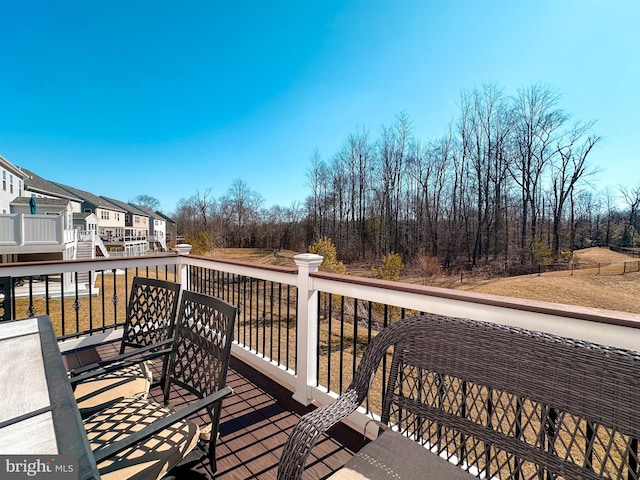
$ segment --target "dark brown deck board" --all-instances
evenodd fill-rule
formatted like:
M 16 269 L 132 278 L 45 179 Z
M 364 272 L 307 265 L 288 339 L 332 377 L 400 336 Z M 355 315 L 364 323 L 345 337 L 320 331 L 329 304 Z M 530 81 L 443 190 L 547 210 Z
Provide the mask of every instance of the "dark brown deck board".
M 276 478 L 277 466 L 283 446 L 299 417 L 313 408 L 299 405 L 291 397 L 291 392 L 237 359 L 232 357 L 227 383 L 234 390 L 234 394 L 223 402 L 223 412 L 220 425 L 220 437 L 216 449 L 218 470 L 214 476 L 207 460 L 189 471 L 176 471 L 176 479 L 209 479 L 224 480 L 259 479 L 272 480 Z M 308 459 L 303 479 L 323 479 L 343 465 L 363 444 L 362 435 L 345 426 L 339 425 L 322 438 Z M 79 352 L 65 353 L 65 361 L 70 368 L 76 367 L 84 360 L 109 357 L 117 354 L 116 346 L 109 344 Z M 171 395 L 171 404 L 179 410 L 181 402 L 186 401 L 182 391 Z M 159 390 L 153 389 L 152 396 L 160 401 Z

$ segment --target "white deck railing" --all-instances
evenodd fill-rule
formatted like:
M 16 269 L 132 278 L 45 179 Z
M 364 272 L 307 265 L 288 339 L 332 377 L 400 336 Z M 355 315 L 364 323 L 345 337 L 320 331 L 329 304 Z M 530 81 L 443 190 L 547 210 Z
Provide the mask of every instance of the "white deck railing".
M 324 404 L 332 400 L 338 394 L 316 386 L 318 367 L 316 360 L 318 353 L 318 296 L 320 292 L 400 307 L 410 310 L 456 317 L 463 317 L 521 327 L 633 350 L 640 350 L 640 315 L 628 313 L 457 291 L 453 290 L 316 272 L 322 257 L 306 253 L 295 257 L 297 268 L 277 267 L 214 259 L 207 257 L 171 254 L 119 259 L 61 262 L 45 262 L 37 264 L 0 264 L 0 277 L 24 277 L 106 271 L 112 272 L 136 269 L 169 269 L 186 288 L 190 287 L 190 270 L 195 269 L 218 272 L 236 279 L 249 278 L 297 288 L 297 341 L 296 350 L 297 368 L 287 368 L 239 339 L 234 344 L 233 353 L 266 375 L 291 389 L 299 402 L 306 404 L 313 402 Z M 61 346 L 63 350 L 75 348 L 119 335 L 117 330 L 108 330 L 103 333 L 65 341 Z M 361 415 L 355 422 L 361 425 L 365 417 Z
M 27 214 L 19 213 L 17 214 L 4 214 L 0 215 L 0 247 L 30 246 L 41 245 L 64 245 L 74 239 L 72 232 L 67 234 L 64 227 L 64 217 L 61 215 L 55 215 Z

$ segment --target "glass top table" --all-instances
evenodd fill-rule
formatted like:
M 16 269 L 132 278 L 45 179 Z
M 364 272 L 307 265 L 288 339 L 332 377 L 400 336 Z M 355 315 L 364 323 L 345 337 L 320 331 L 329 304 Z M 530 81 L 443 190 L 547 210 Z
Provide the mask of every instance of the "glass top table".
M 0 322 L 0 455 L 67 455 L 77 461 L 77 479 L 100 478 L 66 372 L 49 317 L 44 315 L 34 318 Z

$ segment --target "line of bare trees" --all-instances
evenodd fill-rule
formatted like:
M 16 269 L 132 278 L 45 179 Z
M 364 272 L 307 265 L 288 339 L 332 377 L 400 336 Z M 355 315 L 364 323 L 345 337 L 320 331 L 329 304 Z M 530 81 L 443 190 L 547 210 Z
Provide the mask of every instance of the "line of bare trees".
M 341 257 L 347 261 L 400 253 L 408 260 L 419 255 L 437 257 L 445 267 L 493 262 L 532 265 L 545 258 L 560 259 L 567 250 L 599 244 L 633 245 L 639 226 L 640 188 L 620 190 L 628 211 L 616 209 L 613 193 L 595 193 L 588 182 L 596 172 L 587 160 L 601 138 L 593 132 L 594 122 L 573 122 L 569 114 L 560 108 L 560 95 L 548 85 L 533 84 L 508 97 L 496 84 L 460 93 L 459 118 L 448 126 L 441 138 L 416 139 L 409 114 L 399 113 L 389 125 L 382 126 L 376 139 L 364 128 L 349 134 L 339 150 L 325 160 L 317 150 L 311 155 L 308 176 L 309 195 L 304 204 L 264 209 L 262 197 L 238 179 L 220 199 L 213 199 L 209 190 L 180 201 L 174 214 L 181 232 L 207 231 L 216 246 L 304 249 L 320 237 L 331 237 Z

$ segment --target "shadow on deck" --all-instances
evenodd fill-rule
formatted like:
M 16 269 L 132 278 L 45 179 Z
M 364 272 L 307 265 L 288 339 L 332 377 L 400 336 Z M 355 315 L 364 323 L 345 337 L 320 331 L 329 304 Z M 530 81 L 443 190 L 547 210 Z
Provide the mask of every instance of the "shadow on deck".
M 221 479 L 276 479 L 278 463 L 283 446 L 300 416 L 314 408 L 301 406 L 290 397 L 293 393 L 232 356 L 227 383 L 235 393 L 223 402 L 223 412 L 220 425 L 220 436 L 217 446 L 217 473 L 213 473 L 208 461 L 204 461 L 192 470 L 178 472 L 175 479 Z M 308 459 L 303 479 L 318 479 L 325 478 L 338 469 L 356 452 L 364 445 L 362 434 L 342 425 L 338 425 L 321 438 Z M 116 346 L 111 343 L 94 348 L 88 348 L 64 354 L 64 359 L 68 369 L 74 368 L 117 354 Z M 151 393 L 155 400 L 162 401 L 160 388 L 154 388 Z M 178 395 L 177 401 L 172 398 L 172 406 L 179 410 L 182 395 Z

